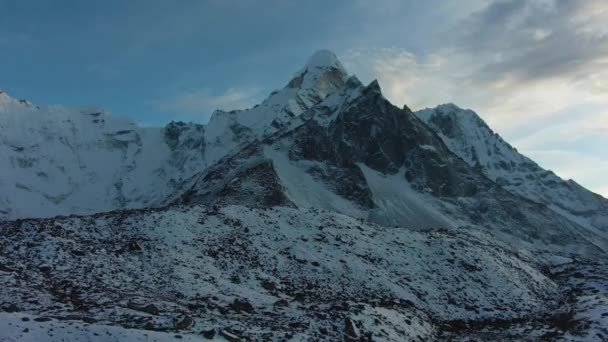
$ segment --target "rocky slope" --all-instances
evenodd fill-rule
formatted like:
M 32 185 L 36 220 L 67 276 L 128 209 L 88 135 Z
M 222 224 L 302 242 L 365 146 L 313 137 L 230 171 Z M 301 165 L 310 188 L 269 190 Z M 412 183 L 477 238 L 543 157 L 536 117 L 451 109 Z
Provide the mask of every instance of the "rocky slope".
M 479 170 L 506 190 L 535 202 L 545 204 L 555 212 L 586 228 L 603 239 L 605 248 L 608 237 L 608 200 L 584 188 L 572 180 L 565 181 L 550 171 L 543 169 L 530 159 L 520 153 L 489 128 L 489 127 L 474 111 L 462 109 L 452 104 L 446 104 L 435 108 L 422 110 L 414 113 L 429 125 L 442 139 L 449 149 L 460 157 L 471 166 Z
M 224 332 L 246 339 L 263 340 L 339 340 L 352 333 L 354 340 L 369 337 L 385 341 L 428 340 L 450 335 L 460 328 L 475 334 L 475 323 L 506 320 L 523 325 L 546 324 L 538 333 L 579 334 L 585 323 L 600 327 L 605 317 L 572 318 L 572 327 L 561 331 L 558 324 L 551 321 L 557 313 L 567 309 L 565 290 L 548 269 L 542 273 L 533 255 L 522 255 L 478 229 L 440 230 L 417 232 L 404 228 L 373 225 L 354 218 L 316 209 L 252 209 L 237 206 L 209 207 L 195 205 L 168 209 L 127 211 L 61 219 L 20 220 L 1 224 L 0 295 L 4 311 L 20 313 L 2 314 L 5 319 L 26 317 L 34 322 L 22 336 L 49 330 L 49 324 L 73 321 L 99 326 L 111 325 L 176 334 L 218 335 Z M 581 308 L 581 316 L 597 307 Z M 64 328 L 56 327 L 58 337 Z M 562 257 L 560 263 L 572 261 Z

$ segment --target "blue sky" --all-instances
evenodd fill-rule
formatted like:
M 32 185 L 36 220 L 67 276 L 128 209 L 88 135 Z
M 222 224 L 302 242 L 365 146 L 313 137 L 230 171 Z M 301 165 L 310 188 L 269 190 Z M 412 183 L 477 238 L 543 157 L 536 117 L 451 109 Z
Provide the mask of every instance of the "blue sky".
M 251 106 L 260 101 L 272 90 L 283 86 L 316 49 L 333 49 L 351 73 L 368 82 L 377 77 L 387 97 L 397 105 L 407 104 L 414 109 L 450 102 L 475 110 L 498 132 L 527 155 L 566 178 L 573 178 L 593 190 L 608 195 L 608 122 L 608 6 L 604 0 L 511 0 L 413 1 L 399 0 L 373 1 L 348 0 L 324 1 L 253 1 L 231 0 L 213 1 L 107 0 L 103 1 L 65 0 L 0 0 L 0 88 L 15 97 L 28 99 L 37 104 L 62 104 L 70 106 L 99 105 L 117 115 L 130 116 L 143 125 L 162 125 L 172 120 L 205 122 L 214 108 L 233 109 Z

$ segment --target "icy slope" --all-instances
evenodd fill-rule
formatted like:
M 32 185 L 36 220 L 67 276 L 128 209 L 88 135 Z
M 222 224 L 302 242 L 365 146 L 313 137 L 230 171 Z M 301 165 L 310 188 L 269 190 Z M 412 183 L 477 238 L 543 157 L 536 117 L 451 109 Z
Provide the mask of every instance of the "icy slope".
M 348 78 L 348 74 L 333 52 L 321 49 L 311 56 L 303 68 L 297 72 L 283 89 L 272 92 L 269 97 L 260 104 L 250 109 L 227 112 L 220 110 L 214 112 L 207 126 L 206 140 L 209 151 L 208 161 L 213 162 L 218 160 L 229 152 L 233 152 L 240 147 L 256 138 L 260 138 L 273 133 L 290 124 L 291 119 L 298 116 L 342 87 Z
M 203 126 L 172 123 L 165 128 L 139 128 L 130 120 L 112 116 L 98 109 L 73 110 L 60 107 L 37 108 L 24 101 L 18 101 L 0 93 L 0 218 L 41 217 L 58 215 L 81 214 L 113 210 L 117 208 L 130 208 L 156 205 L 170 194 L 178 190 L 181 181 L 204 168 Z
M 433 130 L 437 132 L 448 147 L 470 165 L 480 170 L 488 177 L 510 192 L 548 206 L 558 213 L 602 236 L 608 237 L 608 200 L 580 186 L 572 180 L 564 181 L 552 172 L 541 168 L 533 161 L 521 154 L 490 129 L 486 123 L 473 111 L 462 109 L 452 104 L 449 104 L 419 111 L 415 114 L 428 124 Z
M 550 315 L 556 307 L 561 307 L 561 290 L 555 282 L 537 270 L 538 265 L 480 230 L 470 229 L 415 232 L 409 229 L 378 226 L 349 217 L 315 209 L 250 209 L 238 206 L 216 207 L 190 206 L 158 210 L 121 211 L 85 217 L 27 220 L 0 223 L 0 300 L 3 310 L 24 314 L 34 320 L 54 322 L 72 320 L 98 325 L 109 325 L 186 334 L 225 330 L 242 337 L 257 340 L 279 340 L 291 336 L 297 340 L 340 339 L 349 331 L 344 326 L 352 323 L 361 334 L 388 341 L 419 339 L 429 340 L 454 321 L 484 321 L 493 319 L 540 318 Z

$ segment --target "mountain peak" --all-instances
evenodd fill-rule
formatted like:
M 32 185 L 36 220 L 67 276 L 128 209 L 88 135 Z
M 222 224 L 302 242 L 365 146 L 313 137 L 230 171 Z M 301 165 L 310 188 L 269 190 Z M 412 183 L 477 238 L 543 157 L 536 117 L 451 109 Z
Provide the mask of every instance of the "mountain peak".
M 477 113 L 472 110 L 463 108 L 458 106 L 453 103 L 445 103 L 432 108 L 426 108 L 416 112 L 417 116 L 427 122 L 432 121 L 443 120 L 444 124 L 447 123 L 446 120 L 452 121 L 452 125 L 455 125 L 473 127 L 482 127 L 490 132 L 491 130 L 487 124 Z
M 328 85 L 327 83 L 332 83 L 330 87 L 332 91 L 342 86 L 348 78 L 347 72 L 334 53 L 328 50 L 318 50 L 310 57 L 304 67 L 297 72 L 286 87 L 299 89 L 308 88 L 313 88 L 318 87 L 319 83 L 323 83 L 321 89 Z M 329 92 L 322 91 L 322 98 L 326 96 Z
M 289 104 L 286 111 L 294 115 L 298 115 L 322 100 L 344 86 L 349 78 L 349 75 L 334 53 L 328 50 L 319 50 L 310 57 L 304 67 L 294 75 L 285 88 L 278 94 L 281 98 L 286 94 L 281 93 L 285 91 L 290 94 L 287 96 Z
M 330 50 L 323 49 L 315 52 L 308 60 L 306 64 L 306 68 L 315 68 L 336 67 L 340 69 L 344 69 L 343 68 L 336 55 Z
M 375 79 L 371 82 L 370 82 L 368 86 L 366 87 L 368 91 L 372 91 L 376 93 L 381 94 L 381 88 L 377 79 Z

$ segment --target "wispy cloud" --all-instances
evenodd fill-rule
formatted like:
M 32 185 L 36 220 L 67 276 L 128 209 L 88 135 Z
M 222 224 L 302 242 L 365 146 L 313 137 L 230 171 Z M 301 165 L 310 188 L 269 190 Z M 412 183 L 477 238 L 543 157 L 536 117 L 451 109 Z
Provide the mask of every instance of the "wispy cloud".
M 397 48 L 383 48 L 379 49 L 361 49 L 349 51 L 341 58 L 348 69 L 358 75 L 362 80 L 367 82 L 374 78 L 378 78 L 387 97 L 397 105 L 406 104 L 413 108 L 419 108 L 445 102 L 451 101 L 454 96 L 457 75 L 450 70 L 446 57 L 439 54 L 434 54 L 424 57 L 420 57 L 406 50 Z
M 608 102 L 608 3 L 602 0 L 575 1 L 561 0 L 495 0 L 455 25 L 440 43 L 432 46 L 423 54 L 399 48 L 362 50 L 351 50 L 344 55 L 345 63 L 354 73 L 361 75 L 363 80 L 378 78 L 387 97 L 397 105 L 406 104 L 414 109 L 450 102 L 474 109 L 499 132 L 526 154 L 539 158 L 543 166 L 551 168 L 566 178 L 571 177 L 596 190 L 608 186 L 608 181 L 598 180 L 593 170 L 605 170 L 608 151 L 602 151 L 598 146 L 608 146 L 607 117 L 605 113 Z
M 210 89 L 206 88 L 196 89 L 181 92 L 166 98 L 150 101 L 149 104 L 159 111 L 172 113 L 174 115 L 185 115 L 199 122 L 207 122 L 214 110 L 219 109 L 225 110 L 244 109 L 251 107 L 260 102 L 261 94 L 259 88 L 231 88 L 219 94 L 213 94 Z
M 566 0 L 502 0 L 493 2 L 484 9 L 473 14 L 458 27 L 454 49 L 468 54 L 473 53 L 486 61 L 476 75 L 481 80 L 492 82 L 497 78 L 511 81 L 515 87 L 518 82 L 568 76 L 571 80 L 589 77 L 608 64 L 608 28 L 605 24 L 608 20 L 608 3 L 603 0 L 572 1 Z
M 608 136 L 608 112 L 602 113 L 590 113 L 584 116 L 574 116 L 561 120 L 556 123 L 537 130 L 516 141 L 516 144 L 522 148 L 529 149 L 536 149 L 543 145 L 550 144 L 554 146 L 566 146 L 596 139 L 603 140 Z

